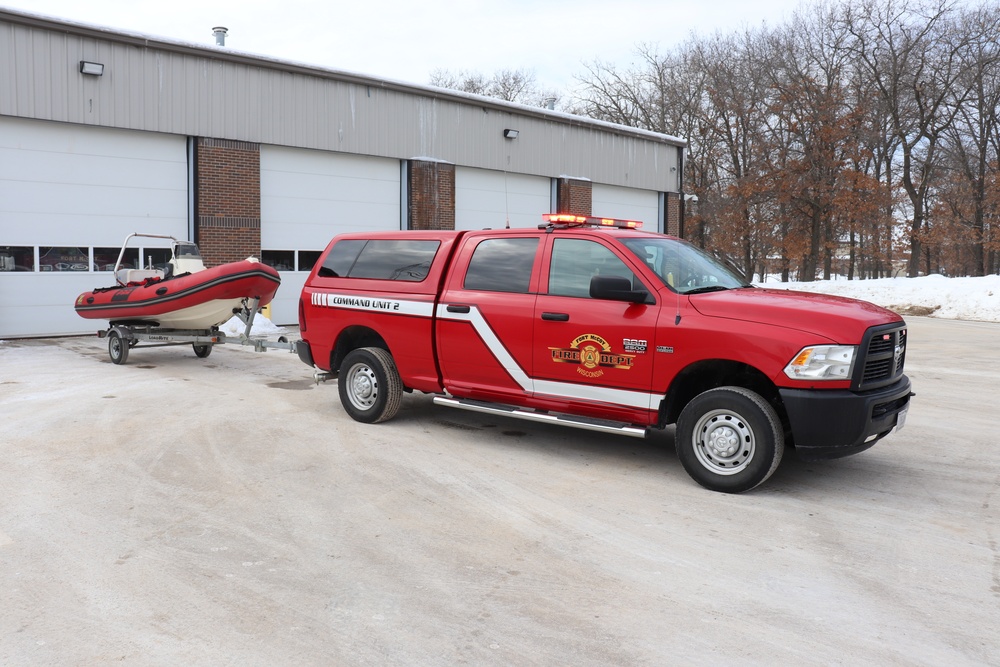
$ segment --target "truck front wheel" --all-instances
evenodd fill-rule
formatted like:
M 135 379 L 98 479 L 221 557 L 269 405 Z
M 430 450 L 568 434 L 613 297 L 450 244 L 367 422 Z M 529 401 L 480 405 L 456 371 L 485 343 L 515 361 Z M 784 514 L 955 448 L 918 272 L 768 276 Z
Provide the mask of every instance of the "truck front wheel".
M 683 410 L 677 422 L 675 442 L 678 456 L 684 468 L 693 479 L 706 488 L 719 492 L 737 493 L 749 490 L 764 482 L 776 470 L 784 452 L 784 434 L 780 418 L 773 407 L 759 394 L 741 387 L 730 386 L 717 388 L 699 394 Z
M 341 365 L 338 380 L 338 389 L 343 407 L 354 420 L 364 423 L 377 423 L 391 419 L 397 412 L 400 406 L 403 385 L 392 357 L 387 351 L 380 348 L 368 347 L 354 350 L 346 355 Z

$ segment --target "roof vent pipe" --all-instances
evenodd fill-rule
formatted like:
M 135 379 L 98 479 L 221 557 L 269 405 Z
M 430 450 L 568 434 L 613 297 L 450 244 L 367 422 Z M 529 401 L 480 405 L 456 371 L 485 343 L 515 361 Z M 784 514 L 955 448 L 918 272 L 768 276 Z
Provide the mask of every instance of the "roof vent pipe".
M 556 97 L 547 97 L 544 101 L 545 108 L 549 110 L 554 110 L 557 99 Z
M 213 34 L 215 37 L 217 46 L 225 46 L 225 41 L 228 30 L 226 27 L 213 27 Z

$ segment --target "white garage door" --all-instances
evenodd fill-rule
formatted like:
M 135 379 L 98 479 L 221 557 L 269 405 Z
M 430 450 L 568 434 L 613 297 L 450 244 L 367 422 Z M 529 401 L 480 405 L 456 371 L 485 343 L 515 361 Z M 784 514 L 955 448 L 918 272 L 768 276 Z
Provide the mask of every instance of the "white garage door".
M 660 197 L 659 192 L 599 184 L 595 183 L 592 187 L 592 215 L 598 216 L 642 221 L 644 231 L 663 231 L 659 228 L 660 208 Z
M 396 160 L 322 151 L 269 146 L 261 146 L 261 238 L 264 261 L 277 265 L 283 280 L 271 309 L 271 320 L 281 324 L 293 324 L 298 322 L 298 299 L 313 258 L 340 232 L 400 229 L 400 162 Z
M 551 199 L 551 180 L 547 178 L 471 168 L 457 167 L 455 179 L 455 228 L 462 230 L 470 230 L 505 227 L 509 216 L 510 226 L 519 228 L 536 227 L 542 222 L 541 215 L 552 212 Z
M 115 256 L 125 237 L 134 231 L 188 237 L 188 202 L 186 138 L 177 136 L 56 123 L 0 116 L 0 336 L 38 335 L 91 332 L 107 325 L 104 321 L 81 319 L 72 308 L 79 293 L 115 283 L 110 271 L 104 271 L 113 248 Z

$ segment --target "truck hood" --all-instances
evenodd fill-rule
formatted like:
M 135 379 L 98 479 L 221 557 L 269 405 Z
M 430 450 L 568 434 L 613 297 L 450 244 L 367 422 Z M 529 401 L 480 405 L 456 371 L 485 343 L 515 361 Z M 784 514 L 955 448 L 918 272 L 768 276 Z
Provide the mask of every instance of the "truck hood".
M 866 329 L 872 326 L 901 321 L 901 317 L 889 310 L 864 301 L 830 295 L 793 291 L 756 288 L 743 288 L 724 291 L 693 295 L 689 297 L 690 303 L 698 312 L 706 316 L 791 328 L 825 337 L 837 342 L 858 341 Z

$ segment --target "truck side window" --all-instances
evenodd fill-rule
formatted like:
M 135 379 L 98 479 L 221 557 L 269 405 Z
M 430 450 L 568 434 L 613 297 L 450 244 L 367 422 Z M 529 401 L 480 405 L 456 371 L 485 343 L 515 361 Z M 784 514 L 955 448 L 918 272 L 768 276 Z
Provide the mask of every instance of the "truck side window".
M 539 241 L 539 238 L 497 238 L 485 240 L 479 243 L 474 252 L 463 285 L 465 289 L 501 292 L 528 293 L 532 269 Z
M 351 240 L 338 242 L 330 252 L 319 272 L 321 277 L 341 277 L 418 282 L 426 278 L 435 255 L 440 245 L 440 241 L 432 241 L 400 239 L 402 240 Z
M 328 254 L 318 272 L 319 277 L 346 277 L 361 251 L 367 242 L 366 240 L 341 240 L 336 243 Z
M 635 287 L 636 281 L 634 274 L 624 263 L 607 248 L 599 243 L 582 239 L 554 239 L 550 268 L 548 294 L 557 296 L 590 297 L 590 279 L 596 275 L 627 277 Z

